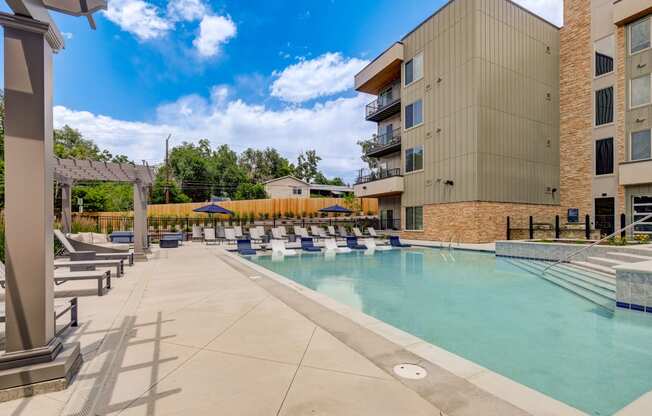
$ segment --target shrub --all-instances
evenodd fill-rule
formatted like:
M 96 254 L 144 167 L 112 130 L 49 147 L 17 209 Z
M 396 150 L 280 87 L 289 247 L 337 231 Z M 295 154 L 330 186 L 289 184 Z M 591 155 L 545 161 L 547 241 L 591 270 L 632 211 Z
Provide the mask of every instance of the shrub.
M 650 235 L 648 234 L 638 234 L 634 236 L 634 239 L 638 242 L 644 244 L 646 244 L 650 242 Z
M 607 240 L 609 245 L 619 246 L 623 246 L 627 245 L 627 241 L 626 238 L 618 237 L 612 237 Z

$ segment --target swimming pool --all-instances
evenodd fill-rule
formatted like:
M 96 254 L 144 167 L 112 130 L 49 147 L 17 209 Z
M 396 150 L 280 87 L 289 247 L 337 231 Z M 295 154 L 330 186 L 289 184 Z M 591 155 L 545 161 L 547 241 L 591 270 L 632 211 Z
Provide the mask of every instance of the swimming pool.
M 276 260 L 266 255 L 252 258 L 255 263 L 456 354 L 590 414 L 599 415 L 612 414 L 652 389 L 652 317 L 646 314 L 624 311 L 612 312 L 515 266 L 511 259 L 497 258 L 492 254 L 466 251 L 453 251 L 425 248 L 413 248 L 373 253 L 369 256 L 359 252 L 327 258 L 322 255 L 305 255 Z

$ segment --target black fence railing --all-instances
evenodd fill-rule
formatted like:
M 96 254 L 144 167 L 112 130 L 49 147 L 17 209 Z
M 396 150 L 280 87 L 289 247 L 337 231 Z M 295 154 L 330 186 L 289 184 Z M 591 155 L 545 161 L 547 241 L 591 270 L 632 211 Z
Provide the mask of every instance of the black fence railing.
M 380 169 L 376 171 L 370 171 L 360 170 L 357 178 L 355 184 L 361 184 L 383 179 L 396 176 L 400 176 L 401 172 L 400 168 L 394 168 L 392 169 Z
M 389 95 L 385 95 L 381 96 L 377 99 L 366 105 L 366 117 L 369 118 L 400 101 L 400 93 L 396 92 Z
M 366 153 L 369 154 L 388 147 L 394 146 L 401 143 L 401 129 L 397 128 L 390 132 L 387 132 L 382 134 L 376 135 L 369 139 L 370 146 Z

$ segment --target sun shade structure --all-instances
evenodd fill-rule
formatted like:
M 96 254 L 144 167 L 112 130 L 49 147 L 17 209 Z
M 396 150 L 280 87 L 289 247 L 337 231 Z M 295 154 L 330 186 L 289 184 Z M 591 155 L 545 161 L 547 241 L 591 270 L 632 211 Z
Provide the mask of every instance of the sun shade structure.
M 106 7 L 106 0 L 5 0 L 13 13 L 0 12 L 0 24 L 4 29 L 5 154 L 5 193 L 6 315 L 4 352 L 0 356 L 0 390 L 11 389 L 18 392 L 34 390 L 32 385 L 42 385 L 36 390 L 53 391 L 66 387 L 81 359 L 79 342 L 64 343 L 55 332 L 54 314 L 53 181 L 55 177 L 55 161 L 52 154 L 53 144 L 53 53 L 65 48 L 63 37 L 49 12 L 51 10 L 77 16 L 86 16 L 94 27 L 91 14 Z
M 329 213 L 351 213 L 352 211 L 346 208 L 336 204 L 328 207 L 323 208 L 319 210 L 320 212 Z
M 233 215 L 235 214 L 231 211 L 216 204 L 211 204 L 197 208 L 193 210 L 194 212 L 207 213 L 210 215 L 215 214 Z

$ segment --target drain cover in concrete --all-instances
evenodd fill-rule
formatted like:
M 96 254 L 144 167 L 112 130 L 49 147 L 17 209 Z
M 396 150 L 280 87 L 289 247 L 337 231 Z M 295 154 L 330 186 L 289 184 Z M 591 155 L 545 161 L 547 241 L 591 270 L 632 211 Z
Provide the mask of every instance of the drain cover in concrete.
M 421 379 L 426 377 L 427 371 L 422 367 L 412 364 L 405 363 L 396 365 L 393 369 L 394 373 L 400 377 L 410 379 Z

